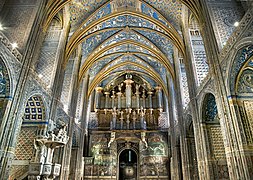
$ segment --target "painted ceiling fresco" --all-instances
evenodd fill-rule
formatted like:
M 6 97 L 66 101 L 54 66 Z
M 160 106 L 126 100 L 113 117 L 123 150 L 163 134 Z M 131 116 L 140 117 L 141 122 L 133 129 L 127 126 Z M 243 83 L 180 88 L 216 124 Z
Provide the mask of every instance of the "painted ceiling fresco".
M 82 45 L 82 57 L 81 68 L 86 68 L 87 64 L 90 75 L 90 82 L 93 81 L 97 74 L 107 72 L 107 78 L 103 79 L 103 84 L 109 82 L 122 72 L 128 71 L 139 72 L 149 82 L 153 85 L 157 84 L 151 77 L 143 75 L 149 73 L 141 67 L 145 67 L 158 74 L 165 84 L 166 82 L 165 78 L 167 72 L 163 61 L 166 61 L 169 66 L 173 67 L 173 49 L 175 41 L 170 38 L 174 35 L 181 38 L 180 26 L 181 12 L 181 4 L 176 0 L 111 0 L 107 1 L 101 0 L 72 0 L 70 4 L 71 32 L 72 37 L 80 37 L 80 41 Z M 133 62 L 129 64 L 124 64 L 124 62 Z M 123 63 L 123 66 L 116 66 Z M 93 63 L 88 63 L 90 61 Z
M 117 0 L 118 4 L 122 3 L 122 6 L 127 5 L 129 5 L 132 1 L 133 3 L 131 4 L 137 4 L 141 7 L 141 11 L 145 13 L 145 14 L 149 14 L 158 19 L 159 15 L 147 5 L 150 5 L 155 9 L 161 13 L 171 24 L 178 28 L 179 28 L 180 25 L 181 15 L 182 4 L 177 0 L 146 0 L 142 1 L 136 0 Z M 111 4 L 115 1 L 105 0 L 72 0 L 70 4 L 70 14 L 72 26 L 76 27 L 76 26 L 80 25 L 83 21 L 85 19 L 95 12 L 98 9 L 100 9 L 93 17 L 88 20 L 89 23 L 97 19 L 107 15 L 113 12 Z M 101 9 L 100 8 L 103 4 L 106 5 L 102 8 Z

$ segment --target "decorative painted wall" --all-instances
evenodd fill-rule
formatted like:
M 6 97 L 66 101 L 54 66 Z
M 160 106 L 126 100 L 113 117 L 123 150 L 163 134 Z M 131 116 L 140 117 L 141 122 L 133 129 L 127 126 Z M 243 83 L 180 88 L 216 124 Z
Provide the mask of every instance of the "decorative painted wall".
M 55 70 L 57 61 L 56 61 L 58 45 L 59 43 L 61 32 L 61 24 L 55 20 L 51 23 L 51 24 L 46 35 L 43 43 L 41 49 L 39 57 L 37 61 L 34 66 L 35 71 L 47 88 L 50 88 L 53 80 L 54 78 Z
M 226 157 L 224 144 L 223 137 L 220 125 L 220 121 L 218 116 L 218 112 L 215 98 L 213 94 L 209 93 L 205 95 L 205 97 L 203 103 L 202 117 L 205 124 L 204 128 L 207 132 L 206 137 L 205 136 L 209 154 L 208 157 L 212 167 L 211 170 L 214 178 L 217 179 L 229 179 L 229 175 Z
M 19 0 L 16 1 L 12 0 L 10 1 L 6 1 L 6 3 L 4 7 L 0 13 L 2 22 L 4 27 L 6 27 L 6 29 L 4 33 L 8 38 L 11 42 L 16 42 L 18 45 L 18 49 L 22 52 L 24 52 L 27 43 L 28 37 L 31 31 L 32 26 L 37 9 L 39 2 L 38 0 L 29 0 L 25 1 Z
M 10 77 L 8 73 L 8 71 L 5 64 L 4 63 L 0 57 L 0 119 L 2 120 L 5 113 L 6 107 L 10 98 L 11 94 L 10 93 Z

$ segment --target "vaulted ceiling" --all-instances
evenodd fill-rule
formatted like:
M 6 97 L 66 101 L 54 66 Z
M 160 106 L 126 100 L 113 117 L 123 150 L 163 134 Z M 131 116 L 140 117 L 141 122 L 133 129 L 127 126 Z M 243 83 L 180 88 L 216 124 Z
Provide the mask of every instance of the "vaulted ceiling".
M 102 85 L 106 86 L 110 82 L 125 73 L 130 72 L 142 78 L 147 82 L 150 82 L 149 86 L 153 86 L 158 85 L 162 86 L 166 94 L 166 76 L 169 75 L 173 80 L 175 76 L 174 67 L 173 50 L 177 49 L 179 53 L 183 56 L 185 55 L 185 50 L 181 32 L 181 14 L 182 4 L 176 0 L 111 0 L 107 1 L 103 0 L 72 0 L 69 4 L 69 10 L 71 27 L 69 39 L 66 47 L 65 62 L 66 65 L 73 52 L 79 47 L 82 51 L 82 58 L 80 67 L 79 80 L 81 82 L 84 75 L 89 71 L 90 79 L 90 84 L 89 95 L 97 85 Z

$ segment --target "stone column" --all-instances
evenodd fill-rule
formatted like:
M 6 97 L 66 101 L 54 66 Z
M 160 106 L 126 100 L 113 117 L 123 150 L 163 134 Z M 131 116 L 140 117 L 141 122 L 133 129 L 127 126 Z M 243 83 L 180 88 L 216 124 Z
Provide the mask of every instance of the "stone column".
M 89 147 L 85 146 L 85 139 L 87 135 L 86 124 L 86 118 L 88 102 L 87 94 L 89 81 L 89 76 L 87 71 L 86 73 L 81 83 L 82 83 L 82 86 L 81 95 L 82 93 L 80 106 L 81 118 L 80 116 L 81 124 L 81 129 L 80 144 L 78 149 L 76 165 L 75 179 L 81 179 L 81 176 L 83 172 L 82 165 L 83 162 L 82 161 L 84 155 L 85 149 Z
M 22 123 L 22 118 L 19 118 L 24 114 L 22 114 L 24 106 L 23 105 L 24 101 L 26 101 L 25 96 L 25 87 L 29 81 L 28 79 L 30 71 L 32 61 L 34 56 L 36 56 L 37 49 L 41 47 L 42 42 L 45 35 L 42 31 L 41 26 L 45 17 L 44 14 L 47 1 L 43 0 L 37 3 L 36 16 L 34 19 L 37 21 L 33 23 L 26 46 L 24 50 L 23 56 L 20 62 L 22 62 L 22 66 L 18 75 L 19 79 L 17 83 L 16 88 L 13 95 L 13 100 L 10 105 L 8 113 L 6 113 L 6 118 L 2 119 L 0 130 L 0 173 L 0 179 L 8 179 L 12 162 L 14 156 L 18 135 L 20 131 Z M 10 53 L 9 56 L 13 57 Z M 8 131 L 5 130 L 8 129 Z
M 174 83 L 170 75 L 171 74 L 167 74 L 167 84 L 169 92 L 168 101 L 166 102 L 170 103 L 168 107 L 169 109 L 169 118 L 170 130 L 169 132 L 170 136 L 171 154 L 171 177 L 172 180 L 182 179 L 180 171 L 180 165 L 178 161 L 178 148 L 177 141 L 176 126 L 178 118 L 176 115 L 175 110 L 175 104 Z
M 101 87 L 96 87 L 95 90 L 96 90 L 95 99 L 95 109 L 100 109 L 101 107 L 101 100 L 102 92 L 103 88 Z
M 63 153 L 62 164 L 62 168 L 60 178 L 61 180 L 68 179 L 69 179 L 70 170 L 70 166 L 72 146 L 72 142 L 74 130 L 75 118 L 75 114 L 77 106 L 78 93 L 79 91 L 78 90 L 80 86 L 78 83 L 79 70 L 81 61 L 81 53 L 83 53 L 79 50 L 75 59 L 73 67 L 72 75 L 71 75 L 70 94 L 68 112 L 70 119 L 68 127 L 68 131 L 69 141 L 64 148 Z M 81 172 L 77 172 L 77 174 L 79 173 Z
M 189 17 L 188 14 L 188 10 L 189 9 L 184 6 L 183 7 L 183 24 L 184 22 L 183 28 L 183 32 L 186 46 L 186 54 L 185 61 L 188 61 L 185 65 L 187 77 L 188 82 L 191 87 L 187 88 L 189 89 L 189 95 L 191 100 L 189 104 L 191 108 L 192 117 L 195 136 L 196 146 L 196 150 L 198 161 L 199 178 L 202 179 L 214 179 L 210 163 L 207 158 L 208 156 L 205 139 L 204 137 L 205 135 L 201 121 L 199 113 L 199 105 L 196 98 L 197 92 L 197 84 L 193 68 L 193 56 L 192 49 L 190 46 L 191 42 L 190 42 L 188 22 L 186 19 Z M 185 170 L 184 173 L 186 172 Z
M 190 180 L 190 170 L 189 165 L 190 161 L 189 160 L 187 143 L 186 139 L 185 128 L 186 128 L 184 125 L 185 120 L 184 120 L 182 115 L 180 114 L 183 114 L 183 102 L 182 98 L 183 90 L 181 82 L 182 82 L 181 79 L 180 63 L 178 55 L 179 53 L 177 48 L 175 48 L 173 49 L 174 53 L 174 65 L 176 74 L 178 74 L 178 76 L 176 76 L 175 83 L 175 89 L 178 89 L 178 91 L 175 91 L 175 105 L 177 108 L 178 114 L 177 112 L 178 117 L 178 121 L 180 140 L 180 144 L 179 144 L 181 152 L 182 168 L 182 173 L 184 178 Z M 180 88 L 180 92 L 179 90 Z

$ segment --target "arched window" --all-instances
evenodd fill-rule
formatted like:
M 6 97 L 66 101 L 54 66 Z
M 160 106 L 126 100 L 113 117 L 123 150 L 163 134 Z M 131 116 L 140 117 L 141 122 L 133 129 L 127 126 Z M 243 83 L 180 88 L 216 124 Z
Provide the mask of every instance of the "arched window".
M 210 162 L 211 164 L 212 162 L 214 179 L 229 179 L 228 167 L 227 164 L 225 150 L 223 137 L 218 115 L 218 111 L 217 106 L 214 95 L 208 92 L 205 96 L 203 103 L 202 112 L 202 118 L 205 125 L 204 126 L 205 132 L 206 132 L 204 141 L 207 142 L 207 149 L 209 155 L 210 153 Z M 222 171 L 216 171 L 216 169 L 222 169 Z
M 206 95 L 204 99 L 203 106 L 202 117 L 204 122 L 212 122 L 216 120 L 217 118 L 217 106 L 216 104 L 214 95 L 213 95 L 210 93 L 206 94 Z
M 36 95 L 34 95 L 29 98 L 26 104 L 24 118 L 24 120 L 38 120 L 40 121 L 45 120 L 45 108 L 41 97 Z

